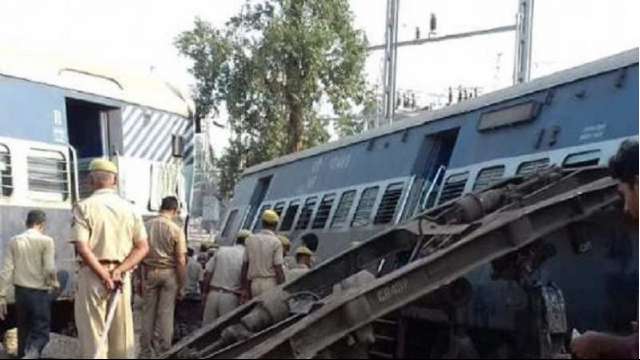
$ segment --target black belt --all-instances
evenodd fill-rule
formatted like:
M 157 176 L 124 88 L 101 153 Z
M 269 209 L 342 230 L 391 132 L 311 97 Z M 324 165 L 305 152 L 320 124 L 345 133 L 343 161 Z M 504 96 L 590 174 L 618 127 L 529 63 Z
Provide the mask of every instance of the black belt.
M 212 286 L 210 289 L 210 292 L 214 291 L 239 296 L 241 295 L 238 292 L 234 291 L 224 288 Z
M 109 260 L 98 260 L 98 262 L 102 265 L 120 265 L 122 263 L 121 261 Z

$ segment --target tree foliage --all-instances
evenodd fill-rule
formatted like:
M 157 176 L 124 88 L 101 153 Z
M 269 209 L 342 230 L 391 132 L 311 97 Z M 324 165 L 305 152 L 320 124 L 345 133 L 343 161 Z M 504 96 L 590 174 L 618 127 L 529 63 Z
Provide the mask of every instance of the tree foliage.
M 224 29 L 218 30 L 197 18 L 194 29 L 178 35 L 176 44 L 181 53 L 192 59 L 194 64 L 191 70 L 197 80 L 195 96 L 201 115 L 217 109 L 218 104 L 225 103 L 229 117 L 229 124 L 232 134 L 228 148 L 218 161 L 222 191 L 229 195 L 243 168 L 326 142 L 329 138 L 328 121 L 318 114 L 323 106 L 330 106 L 340 120 L 334 123 L 335 131 L 341 135 L 356 133 L 363 122 L 354 118 L 351 110 L 366 103 L 368 94 L 364 74 L 366 55 L 366 41 L 363 33 L 352 26 L 353 16 L 347 0 L 262 0 L 247 2 L 237 16 L 231 18 Z

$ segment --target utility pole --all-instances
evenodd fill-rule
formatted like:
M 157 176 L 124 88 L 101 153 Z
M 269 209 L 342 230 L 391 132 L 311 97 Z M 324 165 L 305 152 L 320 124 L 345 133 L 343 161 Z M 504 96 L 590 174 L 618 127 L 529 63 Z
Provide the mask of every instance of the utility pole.
M 384 47 L 385 51 L 384 60 L 384 83 L 383 90 L 384 94 L 383 99 L 383 117 L 385 122 L 389 124 L 393 122 L 395 112 L 396 92 L 397 59 L 398 37 L 398 26 L 399 4 L 399 0 L 387 0 L 386 22 L 385 43 Z
M 534 0 L 518 0 L 518 12 L 516 16 L 516 45 L 514 71 L 514 84 L 526 82 L 530 80 L 531 61 L 532 53 L 532 36 L 533 18 Z
M 514 84 L 528 81 L 530 77 L 533 13 L 534 0 L 518 0 L 518 12 L 516 16 L 516 24 L 487 29 L 440 36 L 431 36 L 427 38 L 398 42 L 398 20 L 399 0 L 387 0 L 385 44 L 367 47 L 367 51 L 385 50 L 384 60 L 383 111 L 383 117 L 386 123 L 392 123 L 395 115 L 397 64 L 397 53 L 398 47 L 420 45 L 428 43 L 459 39 L 482 35 L 486 35 L 511 31 L 516 31 L 516 51 L 514 75 Z M 437 22 L 433 14 L 430 20 L 433 28 Z M 431 29 L 430 34 L 433 34 L 435 29 Z

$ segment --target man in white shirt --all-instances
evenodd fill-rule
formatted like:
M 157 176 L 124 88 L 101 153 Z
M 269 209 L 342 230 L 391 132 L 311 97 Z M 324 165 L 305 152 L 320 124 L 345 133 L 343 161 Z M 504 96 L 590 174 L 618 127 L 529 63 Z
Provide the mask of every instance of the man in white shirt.
M 16 313 L 18 332 L 18 354 L 20 358 L 39 358 L 42 351 L 49 341 L 51 310 L 51 296 L 48 292 L 57 286 L 57 280 L 54 259 L 55 248 L 53 239 L 43 234 L 46 223 L 46 216 L 44 212 L 39 210 L 34 210 L 28 213 L 26 223 L 27 231 L 11 239 L 6 247 L 3 266 L 0 272 L 0 320 L 4 320 L 6 313 L 6 294 L 11 286 L 15 286 Z

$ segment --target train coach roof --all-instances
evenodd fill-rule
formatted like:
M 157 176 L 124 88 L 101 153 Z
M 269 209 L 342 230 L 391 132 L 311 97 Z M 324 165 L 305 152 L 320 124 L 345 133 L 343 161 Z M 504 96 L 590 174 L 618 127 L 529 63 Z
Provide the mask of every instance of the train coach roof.
M 41 83 L 61 88 L 135 104 L 188 117 L 192 107 L 189 99 L 175 86 L 152 75 L 132 74 L 121 69 L 98 66 L 71 59 L 56 58 L 49 55 L 29 55 L 14 53 L 4 50 L 0 50 L 0 75 Z
M 614 70 L 638 63 L 638 47 L 607 57 L 575 67 L 564 70 L 517 85 L 490 93 L 434 111 L 417 112 L 400 118 L 392 125 L 376 128 L 359 135 L 348 137 L 296 153 L 287 155 L 246 169 L 242 175 L 248 175 L 302 159 L 311 157 L 354 144 L 365 141 L 410 128 L 419 126 L 425 123 L 445 118 L 450 116 L 475 110 L 479 108 L 498 103 L 556 86 Z

